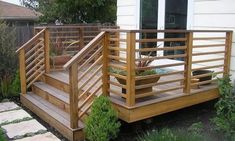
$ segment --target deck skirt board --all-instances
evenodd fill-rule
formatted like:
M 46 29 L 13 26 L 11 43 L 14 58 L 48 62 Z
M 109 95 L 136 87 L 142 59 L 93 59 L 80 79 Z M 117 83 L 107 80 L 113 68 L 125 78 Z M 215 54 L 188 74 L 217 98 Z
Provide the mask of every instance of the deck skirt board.
M 177 110 L 208 101 L 215 99 L 219 97 L 219 93 L 217 88 L 215 88 L 204 92 L 196 93 L 188 95 L 180 95 L 173 97 L 167 97 L 167 99 L 158 100 L 157 102 L 152 102 L 147 104 L 147 103 L 133 107 L 125 107 L 120 103 L 119 103 L 111 98 L 113 105 L 117 108 L 119 113 L 119 117 L 123 120 L 129 123 L 159 115 Z M 127 114 L 126 110 L 130 111 Z

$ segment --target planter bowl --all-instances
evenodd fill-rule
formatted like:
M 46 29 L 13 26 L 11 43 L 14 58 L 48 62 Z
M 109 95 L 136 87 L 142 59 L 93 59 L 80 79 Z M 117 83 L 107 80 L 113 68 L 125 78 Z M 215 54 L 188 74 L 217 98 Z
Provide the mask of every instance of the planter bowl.
M 154 77 L 142 80 L 136 80 L 135 83 L 136 86 L 147 84 L 155 83 L 159 81 L 160 77 L 161 76 L 157 76 L 155 77 Z M 152 87 L 146 87 L 148 88 L 136 89 L 135 92 L 137 94 L 148 93 L 152 92 Z M 123 85 L 126 85 L 126 80 L 118 78 L 116 78 L 119 83 Z M 126 94 L 126 89 L 122 88 L 122 93 L 125 94 Z
M 62 55 L 60 56 L 56 56 L 50 57 L 50 63 L 55 67 L 60 67 L 67 63 L 72 57 L 69 55 Z
M 198 77 L 199 81 L 199 82 L 208 81 L 208 80 L 212 80 L 212 73 L 215 71 L 207 70 L 197 70 L 192 72 L 193 76 L 205 74 L 211 74 L 211 75 L 199 78 Z M 208 85 L 212 83 L 205 83 L 207 84 L 202 84 L 204 85 Z

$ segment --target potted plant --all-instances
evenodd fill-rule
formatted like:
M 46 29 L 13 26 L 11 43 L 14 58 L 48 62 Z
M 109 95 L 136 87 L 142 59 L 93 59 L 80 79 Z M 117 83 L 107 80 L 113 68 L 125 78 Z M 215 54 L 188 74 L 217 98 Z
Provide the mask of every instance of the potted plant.
M 152 75 L 152 77 L 150 78 L 140 80 L 136 80 L 135 82 L 135 86 L 140 86 L 140 85 L 156 83 L 159 81 L 160 77 L 160 76 L 153 74 L 159 74 L 164 73 L 164 70 L 160 69 L 151 69 L 147 70 L 136 70 L 136 76 L 141 76 Z M 145 67 L 149 66 L 153 61 L 154 60 L 143 60 L 135 62 L 136 68 Z M 152 92 L 152 86 L 150 86 L 148 87 L 134 90 L 136 94 L 147 93 Z M 110 68 L 110 72 L 115 73 L 117 74 L 126 76 L 127 74 L 127 72 L 126 71 L 112 68 Z M 116 77 L 117 80 L 120 84 L 125 85 L 126 85 L 126 80 Z M 124 88 L 122 88 L 122 93 L 125 94 L 126 94 L 126 89 Z M 147 58 L 150 58 L 150 54 L 151 54 L 150 52 L 149 55 L 148 54 Z M 141 59 L 141 54 L 140 57 Z
M 205 70 L 201 69 L 203 70 L 197 70 L 192 72 L 193 76 L 206 74 L 210 74 L 207 76 L 201 77 L 199 78 L 199 82 L 208 81 L 208 80 L 212 80 L 212 78 L 214 71 L 209 70 Z M 210 82 L 208 83 L 202 84 L 204 85 L 208 85 L 212 83 Z
M 61 39 L 62 38 L 56 38 L 56 40 L 54 44 L 51 44 L 50 59 L 50 61 L 54 68 L 59 68 L 69 61 L 72 57 L 72 55 L 66 53 L 66 49 L 63 45 L 63 43 Z

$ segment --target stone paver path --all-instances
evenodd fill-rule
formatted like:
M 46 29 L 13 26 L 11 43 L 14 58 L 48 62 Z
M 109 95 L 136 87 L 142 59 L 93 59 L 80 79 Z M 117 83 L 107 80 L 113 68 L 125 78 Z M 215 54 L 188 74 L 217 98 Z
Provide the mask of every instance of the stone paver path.
M 37 135 L 36 135 L 32 137 L 27 137 L 22 139 L 16 140 L 14 141 L 61 141 L 51 133 L 49 131 L 48 133 Z
M 16 110 L 5 112 L 1 112 L 0 115 L 0 124 L 8 123 L 9 122 L 13 122 L 19 119 L 21 119 L 19 120 L 26 118 L 30 118 L 28 119 L 32 118 L 28 113 L 21 109 L 20 110 Z
M 10 140 L 21 141 L 61 141 L 56 136 L 51 133 L 47 131 L 47 129 L 36 120 L 32 118 L 29 114 L 14 103 L 12 102 L 3 102 L 5 103 L 0 103 L 0 128 L 2 128 L 6 133 L 6 134 Z

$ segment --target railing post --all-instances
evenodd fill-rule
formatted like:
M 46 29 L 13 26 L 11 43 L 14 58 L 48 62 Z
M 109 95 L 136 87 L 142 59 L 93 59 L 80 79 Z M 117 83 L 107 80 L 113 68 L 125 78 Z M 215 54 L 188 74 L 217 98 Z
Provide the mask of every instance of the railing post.
M 49 30 L 50 29 L 46 28 L 44 34 L 44 51 L 45 65 L 45 72 L 48 73 L 50 72 L 50 52 L 49 41 L 50 43 L 49 38 Z
M 81 27 L 79 29 L 79 44 L 81 50 L 84 46 L 84 29 L 85 28 Z
M 186 53 L 187 53 L 187 57 L 185 61 L 186 61 L 185 68 L 185 82 L 184 93 L 189 94 L 191 93 L 191 77 L 192 73 L 191 75 L 192 71 L 191 72 L 192 68 L 192 54 L 193 48 L 192 50 L 193 46 L 193 32 L 189 31 L 191 32 L 186 33 L 187 42 L 186 43 L 187 48 Z
M 119 39 L 120 41 L 120 33 L 117 31 L 115 34 L 117 41 L 115 41 L 115 46 L 119 48 L 120 44 Z M 117 56 L 119 56 L 119 51 L 114 51 L 114 54 Z
M 106 32 L 104 37 L 103 40 L 103 48 L 102 52 L 103 58 L 102 75 L 103 73 L 102 80 L 102 84 L 103 82 L 102 89 L 103 95 L 108 96 L 109 96 L 109 91 L 108 93 L 109 87 L 109 85 L 108 80 L 110 79 L 108 73 L 108 62 L 109 64 L 108 59 L 109 61 L 108 57 L 108 53 L 109 49 L 108 51 L 109 41 L 109 34 L 110 33 Z
M 22 94 L 26 94 L 27 89 L 26 82 L 26 73 L 25 58 L 25 50 L 23 49 L 21 49 L 19 53 L 19 69 L 20 73 L 21 87 L 21 92 Z
M 127 106 L 134 106 L 135 104 L 135 43 L 136 45 L 135 41 L 136 37 L 135 32 L 128 32 L 127 35 L 127 55 L 126 53 L 127 59 L 126 63 L 127 67 L 127 76 L 126 83 L 127 87 L 126 96 L 126 102 Z
M 226 76 L 224 75 L 229 75 L 230 71 L 231 56 L 232 39 L 232 35 L 233 33 L 231 30 L 230 32 L 226 32 L 226 38 L 225 53 L 224 68 L 224 74 L 222 75 Z
M 69 72 L 69 78 L 70 94 L 70 99 L 69 97 L 70 101 L 70 127 L 73 129 L 78 128 L 78 119 L 79 121 L 78 112 L 78 65 L 79 64 L 75 63 L 70 67 Z

